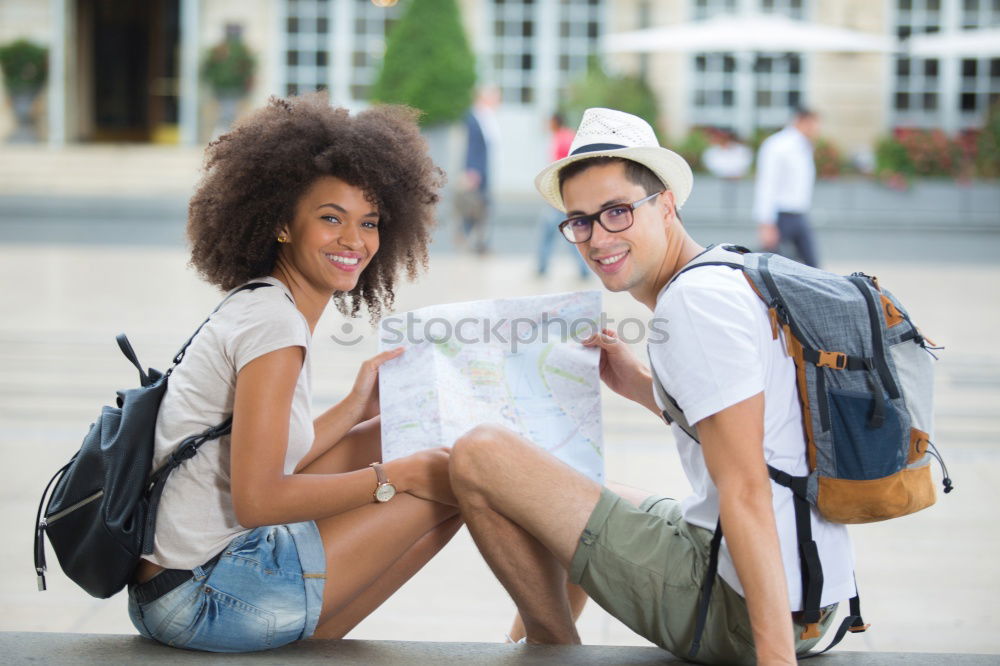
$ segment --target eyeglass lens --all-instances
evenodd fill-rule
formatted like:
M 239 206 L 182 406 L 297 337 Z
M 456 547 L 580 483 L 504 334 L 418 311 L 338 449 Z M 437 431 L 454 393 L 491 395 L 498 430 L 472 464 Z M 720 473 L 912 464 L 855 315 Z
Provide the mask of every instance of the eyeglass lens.
M 632 208 L 627 205 L 619 205 L 602 210 L 597 216 L 585 216 L 571 219 L 563 228 L 563 233 L 568 240 L 575 243 L 585 242 L 590 239 L 595 221 L 599 218 L 599 222 L 604 229 L 610 232 L 618 232 L 627 229 L 632 223 Z

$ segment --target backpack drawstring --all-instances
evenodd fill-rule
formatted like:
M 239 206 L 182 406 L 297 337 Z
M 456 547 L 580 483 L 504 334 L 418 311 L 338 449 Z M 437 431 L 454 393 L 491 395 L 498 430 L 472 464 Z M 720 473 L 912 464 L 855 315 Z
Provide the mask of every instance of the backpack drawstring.
M 942 483 L 944 488 L 943 492 L 946 494 L 950 493 L 953 489 L 953 484 L 950 478 L 946 465 L 933 442 L 928 440 L 928 446 L 927 453 L 936 459 L 941 467 L 943 476 Z

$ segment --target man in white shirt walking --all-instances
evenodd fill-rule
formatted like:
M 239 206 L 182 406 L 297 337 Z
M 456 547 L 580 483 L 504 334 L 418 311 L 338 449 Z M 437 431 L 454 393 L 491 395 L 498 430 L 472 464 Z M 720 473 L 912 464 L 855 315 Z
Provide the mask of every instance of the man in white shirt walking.
M 759 239 L 762 250 L 776 252 L 784 242 L 793 245 L 800 261 L 811 266 L 819 266 L 814 233 L 808 219 L 815 179 L 815 166 L 813 156 L 813 144 L 819 133 L 819 116 L 809 109 L 798 108 L 792 123 L 763 141 L 758 153 L 753 216 L 758 225 Z

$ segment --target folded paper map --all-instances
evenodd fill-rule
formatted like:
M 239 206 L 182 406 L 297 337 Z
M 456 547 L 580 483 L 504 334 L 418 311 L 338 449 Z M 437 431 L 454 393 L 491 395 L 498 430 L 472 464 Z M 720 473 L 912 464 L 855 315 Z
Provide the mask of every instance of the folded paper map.
M 601 305 L 600 291 L 569 293 L 438 305 L 384 318 L 380 325 L 380 346 L 383 350 L 403 345 L 406 353 L 381 365 L 379 379 L 383 460 L 393 460 L 426 448 L 453 445 L 457 438 L 478 424 L 501 424 L 546 450 L 594 480 L 603 482 L 604 466 L 599 377 L 599 349 L 584 347 L 579 343 L 597 329 Z

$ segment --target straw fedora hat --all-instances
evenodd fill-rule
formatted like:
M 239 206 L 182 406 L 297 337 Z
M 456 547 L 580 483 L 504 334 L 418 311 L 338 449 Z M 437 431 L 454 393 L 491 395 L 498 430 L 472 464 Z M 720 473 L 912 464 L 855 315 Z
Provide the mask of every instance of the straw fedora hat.
M 617 157 L 637 162 L 647 167 L 661 179 L 675 195 L 675 207 L 679 210 L 690 194 L 693 184 L 693 176 L 690 167 L 680 155 L 659 145 L 652 127 L 639 117 L 617 110 L 602 108 L 590 108 L 585 111 L 567 157 L 552 163 L 535 178 L 535 186 L 547 202 L 560 210 L 565 211 L 559 185 L 559 172 L 569 164 L 585 159 L 602 156 Z

